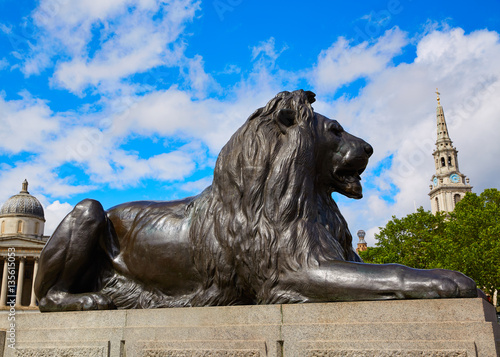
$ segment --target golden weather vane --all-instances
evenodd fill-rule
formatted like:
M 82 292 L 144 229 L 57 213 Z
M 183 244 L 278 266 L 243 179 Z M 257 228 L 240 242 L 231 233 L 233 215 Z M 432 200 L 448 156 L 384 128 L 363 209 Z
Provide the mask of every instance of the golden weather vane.
M 436 92 L 435 92 L 437 95 L 437 100 L 439 106 L 440 104 L 440 91 L 439 93 L 438 88 L 436 88 Z

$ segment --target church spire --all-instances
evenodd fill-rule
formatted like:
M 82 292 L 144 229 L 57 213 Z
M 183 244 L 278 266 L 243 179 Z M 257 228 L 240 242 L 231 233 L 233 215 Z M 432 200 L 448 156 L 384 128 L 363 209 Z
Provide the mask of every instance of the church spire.
M 449 143 L 447 144 L 451 146 L 452 142 L 449 136 L 443 108 L 440 103 L 440 94 L 437 88 L 436 89 L 437 99 L 438 105 L 436 109 L 437 125 L 437 140 L 436 144 L 439 148 L 439 144 L 444 144 Z
M 432 212 L 434 214 L 439 211 L 450 212 L 454 210 L 456 203 L 462 199 L 466 192 L 470 192 L 472 187 L 469 184 L 469 180 L 459 171 L 458 162 L 458 150 L 452 144 L 449 134 L 444 114 L 444 110 L 440 102 L 440 94 L 436 87 L 437 101 L 436 117 L 437 123 L 437 133 L 436 148 L 433 153 L 435 164 L 436 173 L 431 178 L 430 192 Z

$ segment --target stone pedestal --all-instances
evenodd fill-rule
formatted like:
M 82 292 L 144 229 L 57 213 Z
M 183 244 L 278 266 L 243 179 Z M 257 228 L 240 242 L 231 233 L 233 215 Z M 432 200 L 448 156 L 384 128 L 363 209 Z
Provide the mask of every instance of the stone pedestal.
M 284 357 L 345 356 L 349 357 L 436 356 L 443 357 L 500 356 L 500 326 L 496 321 L 494 307 L 480 299 L 448 299 L 311 304 L 221 307 L 51 313 L 16 313 L 15 350 L 9 347 L 9 332 L 5 341 L 4 357 L 32 357 L 36 356 L 69 357 L 77 356 L 108 357 L 185 357 L 190 356 L 233 357 Z M 8 331 L 9 325 L 6 314 L 1 314 L 0 328 Z

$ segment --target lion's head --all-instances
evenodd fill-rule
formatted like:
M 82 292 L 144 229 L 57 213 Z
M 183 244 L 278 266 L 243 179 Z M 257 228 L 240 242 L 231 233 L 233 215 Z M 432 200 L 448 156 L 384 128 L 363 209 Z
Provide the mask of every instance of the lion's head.
M 361 174 L 364 170 L 373 151 L 372 147 L 364 141 L 346 132 L 336 120 L 332 120 L 320 114 L 315 113 L 315 117 L 317 132 L 316 139 L 317 161 L 318 165 L 316 173 L 318 176 L 318 186 L 328 192 L 338 192 L 348 197 L 354 198 L 358 199 L 362 197 Z
M 293 92 L 281 92 L 263 108 L 258 109 L 234 135 L 220 153 L 214 174 L 214 184 L 225 190 L 220 184 L 236 185 L 241 192 L 248 193 L 249 185 L 266 186 L 273 193 L 279 187 L 282 194 L 291 189 L 311 189 L 318 193 L 327 193 L 338 192 L 348 197 L 358 199 L 362 197 L 361 174 L 364 170 L 373 151 L 372 147 L 363 140 L 346 132 L 338 122 L 315 112 L 311 105 L 315 100 L 315 94 L 309 91 L 298 90 Z M 292 186 L 309 180 L 312 186 L 307 188 L 302 185 Z
M 213 237 L 211 256 L 219 256 L 235 273 L 227 271 L 223 274 L 234 274 L 234 279 L 246 284 L 244 291 L 250 291 L 260 284 L 271 284 L 276 281 L 281 269 L 296 269 L 303 264 L 316 264 L 326 260 L 342 260 L 361 261 L 351 247 L 352 238 L 344 220 L 331 196 L 334 191 L 353 198 L 362 198 L 361 175 L 373 150 L 368 143 L 346 132 L 338 122 L 315 112 L 311 105 L 315 100 L 315 93 L 300 90 L 292 92 L 280 92 L 266 106 L 255 111 L 222 149 L 216 164 L 213 183 L 205 197 L 201 216 L 196 220 L 192 232 L 197 237 Z

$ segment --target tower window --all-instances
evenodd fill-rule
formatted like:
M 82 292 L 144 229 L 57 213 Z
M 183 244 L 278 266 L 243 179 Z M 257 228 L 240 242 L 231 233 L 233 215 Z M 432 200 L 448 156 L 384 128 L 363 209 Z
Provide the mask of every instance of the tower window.
M 39 227 L 39 222 L 36 222 L 35 225 L 35 235 L 38 235 Z
M 461 200 L 461 196 L 459 194 L 455 194 L 454 197 L 454 201 L 455 207 L 457 203 Z
M 17 230 L 18 233 L 22 233 L 23 231 L 23 223 L 22 221 L 18 221 Z
M 440 211 L 439 202 L 438 198 L 436 196 L 435 200 L 436 206 L 436 211 Z
M 448 156 L 448 166 L 453 166 L 452 163 L 451 156 Z
M 444 157 L 441 157 L 441 166 L 444 167 L 446 166 Z

